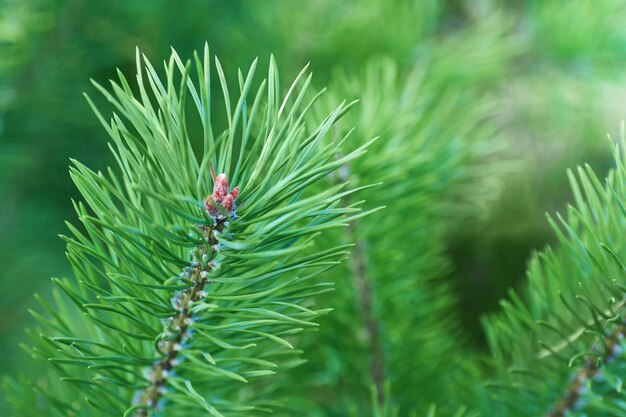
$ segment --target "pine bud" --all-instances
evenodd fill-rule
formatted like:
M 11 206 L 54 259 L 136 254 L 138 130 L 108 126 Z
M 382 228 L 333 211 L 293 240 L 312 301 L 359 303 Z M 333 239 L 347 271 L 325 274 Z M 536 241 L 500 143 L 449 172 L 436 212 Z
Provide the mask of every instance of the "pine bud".
M 232 191 L 228 192 L 229 186 L 227 177 L 225 173 L 220 173 L 214 180 L 214 184 L 213 193 L 209 196 L 207 198 L 205 202 L 205 207 L 208 214 L 214 218 L 220 219 L 224 218 L 217 206 L 218 205 L 222 207 L 227 213 L 232 214 L 236 207 L 236 201 L 239 195 L 239 190 L 236 186 Z

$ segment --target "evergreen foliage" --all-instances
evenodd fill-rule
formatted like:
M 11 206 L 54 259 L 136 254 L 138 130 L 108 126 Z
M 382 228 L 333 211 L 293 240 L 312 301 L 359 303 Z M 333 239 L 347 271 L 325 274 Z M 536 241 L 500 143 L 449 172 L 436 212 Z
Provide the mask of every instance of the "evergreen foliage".
M 615 167 L 603 183 L 588 165 L 569 174 L 576 205 L 568 208 L 566 217 L 549 218 L 558 239 L 558 245 L 533 256 L 528 269 L 528 287 L 522 297 L 512 292 L 508 300 L 502 302 L 502 313 L 485 319 L 485 328 L 491 352 L 491 361 L 498 378 L 492 382 L 498 393 L 489 413 L 505 416 L 539 415 L 552 416 L 576 415 L 613 416 L 623 415 L 622 373 L 626 357 L 622 353 L 624 330 L 623 308 L 624 304 L 624 243 L 622 237 L 626 211 L 625 198 L 626 173 L 624 143 L 614 146 Z
M 181 8 L 168 0 L 149 2 L 97 1 L 87 10 L 79 0 L 3 1 L 0 8 L 0 94 L 0 135 L 11 139 L 0 143 L 0 192 L 7 196 L 2 203 L 0 258 L 7 273 L 0 281 L 0 331 L 20 322 L 18 304 L 31 287 L 19 283 L 48 269 L 65 270 L 54 261 L 49 223 L 63 211 L 50 202 L 75 196 L 60 184 L 35 197 L 36 182 L 67 164 L 49 157 L 51 146 L 77 153 L 83 162 L 72 160 L 71 177 L 81 197 L 71 200 L 79 220 L 63 237 L 72 270 L 68 278 L 55 279 L 52 294 L 40 287 L 28 342 L 22 344 L 35 367 L 16 362 L 10 350 L 0 358 L 0 366 L 22 367 L 26 376 L 4 379 L 13 416 L 255 416 L 264 414 L 318 416 L 620 416 L 626 413 L 623 396 L 625 305 L 623 228 L 626 217 L 626 158 L 624 133 L 610 160 L 594 139 L 618 106 L 606 100 L 605 83 L 615 83 L 626 40 L 621 19 L 625 0 L 504 2 L 380 0 L 207 2 L 194 0 Z M 87 100 L 111 139 L 109 156 L 101 156 L 84 106 L 74 92 L 84 89 L 84 71 L 105 80 L 118 64 L 118 80 Z M 185 63 L 175 51 L 159 70 L 137 52 L 136 83 L 125 78 L 131 67 L 127 54 L 136 43 L 155 57 L 170 43 L 186 54 L 207 38 L 224 62 L 211 61 L 208 50 Z M 309 61 L 330 91 L 316 89 L 306 68 L 287 86 L 280 82 L 274 57 L 264 81 L 254 77 L 269 51 L 276 51 L 285 74 Z M 543 222 L 537 212 L 558 208 L 567 197 L 558 178 L 569 178 L 575 205 Z M 566 176 L 560 171 L 583 157 L 602 173 L 607 164 L 612 167 L 605 182 L 587 164 Z M 552 232 L 554 244 L 532 256 L 524 282 L 520 275 L 527 248 L 542 246 Z M 257 55 L 263 57 L 235 77 L 236 64 Z M 504 193 L 499 195 L 502 166 L 522 171 L 505 179 Z M 491 305 L 513 283 L 518 283 L 494 311 Z M 478 330 L 477 314 L 491 310 Z
M 458 199 L 459 190 L 468 187 L 475 191 L 474 204 L 482 198 L 477 182 L 485 172 L 478 167 L 496 147 L 488 145 L 493 134 L 492 125 L 485 120 L 494 113 L 488 99 L 468 112 L 465 105 L 471 93 L 452 87 L 442 90 L 447 74 L 437 70 L 436 65 L 415 67 L 408 73 L 401 72 L 389 59 L 370 62 L 359 77 L 338 76 L 330 91 L 340 97 L 361 96 L 360 104 L 340 122 L 344 130 L 356 125 L 356 132 L 346 144 L 351 148 L 367 142 L 366 134 L 375 133 L 381 137 L 369 150 L 374 157 L 360 159 L 341 170 L 339 180 L 349 179 L 350 183 L 365 184 L 382 181 L 383 185 L 358 193 L 368 207 L 386 206 L 385 210 L 370 218 L 353 222 L 343 236 L 337 236 L 337 242 L 357 242 L 348 263 L 338 267 L 336 290 L 320 297 L 325 305 L 337 306 L 335 311 L 322 319 L 319 331 L 309 336 L 304 344 L 309 363 L 293 371 L 299 376 L 290 378 L 299 384 L 284 384 L 293 388 L 290 398 L 299 398 L 298 393 L 307 392 L 311 404 L 304 405 L 297 400 L 293 411 L 306 410 L 307 415 L 386 415 L 394 410 L 403 416 L 416 409 L 423 415 L 433 401 L 448 399 L 448 405 L 457 390 L 449 387 L 449 378 L 459 371 L 454 359 L 463 338 L 454 312 L 455 296 L 443 278 L 451 272 L 444 248 L 446 234 L 453 226 L 446 223 L 465 201 Z
M 82 228 L 70 225 L 67 254 L 74 271 L 74 279 L 54 279 L 60 290 L 53 305 L 41 300 L 48 315 L 36 314 L 43 328 L 32 332 L 36 344 L 28 349 L 32 356 L 50 363 L 49 369 L 33 381 L 34 396 L 14 396 L 15 415 L 118 415 L 137 416 L 199 413 L 241 415 L 272 408 L 273 399 L 264 395 L 264 384 L 254 382 L 299 362 L 290 340 L 311 325 L 326 310 L 310 306 L 309 299 L 328 288 L 313 278 L 345 257 L 350 244 L 306 252 L 318 234 L 360 217 L 358 204 L 338 205 L 354 191 L 342 183 L 315 192 L 311 187 L 364 152 L 366 144 L 340 158 L 334 158 L 349 135 L 335 141 L 325 140 L 334 123 L 352 106 L 343 102 L 313 128 L 305 126 L 305 117 L 320 95 L 306 98 L 310 77 L 303 71 L 282 99 L 277 70 L 271 60 L 269 73 L 256 92 L 251 91 L 256 62 L 245 77 L 239 73 L 239 94 L 233 102 L 218 60 L 214 65 L 223 90 L 228 130 L 214 134 L 210 96 L 210 56 L 207 48 L 203 57 L 185 65 L 174 52 L 167 64 L 163 82 L 147 59 L 137 56 L 137 94 L 123 75 L 108 91 L 97 86 L 116 109 L 109 123 L 95 110 L 112 139 L 111 148 L 118 166 L 100 174 L 75 161 L 71 174 L 85 201 L 74 203 Z M 201 123 L 202 157 L 195 156 L 189 132 L 191 116 Z M 197 83 L 191 80 L 192 67 L 197 71 Z M 186 107 L 187 99 L 194 103 L 193 111 Z M 229 194 L 229 183 L 239 185 Z M 213 169 L 226 175 L 209 175 Z

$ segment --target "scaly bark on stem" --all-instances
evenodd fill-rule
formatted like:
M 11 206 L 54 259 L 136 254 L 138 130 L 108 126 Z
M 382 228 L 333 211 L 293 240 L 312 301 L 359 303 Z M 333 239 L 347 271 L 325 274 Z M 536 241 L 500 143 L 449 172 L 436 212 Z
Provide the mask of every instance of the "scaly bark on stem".
M 185 268 L 185 273 L 192 285 L 181 293 L 174 295 L 172 302 L 177 311 L 176 315 L 167 320 L 164 325 L 164 331 L 165 337 L 159 343 L 159 349 L 165 356 L 153 365 L 148 371 L 147 379 L 151 382 L 149 386 L 138 394 L 137 404 L 143 407 L 134 416 L 139 417 L 148 417 L 151 411 L 159 410 L 160 406 L 159 402 L 165 393 L 168 374 L 172 372 L 177 365 L 179 352 L 190 336 L 189 330 L 192 320 L 192 314 L 190 310 L 192 304 L 206 297 L 205 286 L 211 282 L 206 275 L 215 268 L 214 260 L 217 253 L 217 245 L 216 232 L 222 232 L 226 224 L 225 218 L 216 221 L 215 225 L 201 228 L 206 243 L 199 248 L 200 259 L 194 259 L 189 267 Z

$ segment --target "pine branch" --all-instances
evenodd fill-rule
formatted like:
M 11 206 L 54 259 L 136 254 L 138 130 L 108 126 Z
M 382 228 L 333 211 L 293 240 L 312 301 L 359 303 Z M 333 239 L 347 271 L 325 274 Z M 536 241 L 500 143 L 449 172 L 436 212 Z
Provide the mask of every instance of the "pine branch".
M 108 89 L 95 85 L 116 110 L 109 122 L 94 106 L 94 110 L 112 140 L 110 147 L 118 166 L 101 174 L 75 161 L 70 173 L 85 202 L 74 203 L 82 228 L 68 224 L 67 255 L 75 273 L 73 278 L 54 279 L 61 293 L 51 305 L 42 300 L 43 313 L 35 312 L 42 328 L 32 332 L 33 344 L 25 347 L 29 354 L 47 365 L 28 391 L 9 384 L 17 416 L 140 416 L 209 414 L 215 417 L 253 415 L 279 407 L 280 398 L 273 396 L 272 375 L 300 364 L 294 346 L 299 334 L 318 325 L 314 322 L 327 310 L 311 303 L 314 296 L 327 290 L 327 284 L 314 281 L 319 274 L 339 264 L 348 254 L 349 244 L 321 247 L 315 244 L 320 237 L 365 215 L 356 203 L 344 208 L 338 203 L 358 189 L 341 184 L 323 188 L 320 183 L 337 169 L 356 160 L 368 148 L 369 142 L 337 157 L 349 137 L 330 138 L 337 122 L 354 104 L 342 102 L 314 126 L 307 123 L 307 115 L 321 95 L 308 95 L 311 78 L 304 69 L 283 96 L 273 58 L 267 76 L 252 94 L 255 61 L 245 77 L 240 73 L 237 99 L 233 102 L 219 60 L 215 66 L 226 112 L 226 130 L 218 134 L 213 131 L 210 56 L 206 47 L 204 55 L 184 64 L 174 51 L 162 79 L 147 59 L 137 54 L 137 94 L 123 75 Z M 194 153 L 195 137 L 201 140 L 202 154 Z M 239 186 L 229 191 L 229 182 Z
M 516 415 L 538 414 L 553 417 L 573 414 L 615 416 L 623 414 L 621 394 L 621 374 L 626 363 L 621 347 L 624 334 L 623 309 L 626 290 L 623 280 L 625 271 L 622 232 L 625 226 L 626 174 L 622 142 L 614 148 L 615 167 L 603 183 L 589 166 L 579 168 L 577 177 L 568 172 L 576 205 L 569 208 L 566 218 L 557 214 L 556 219 L 548 218 L 558 238 L 558 245 L 553 249 L 549 248 L 533 258 L 528 271 L 528 285 L 524 299 L 512 292 L 509 300 L 502 302 L 502 313 L 485 320 L 485 327 L 490 343 L 493 367 L 498 379 L 491 383 L 495 401 L 483 412 Z M 574 367 L 575 362 L 584 357 L 582 365 Z

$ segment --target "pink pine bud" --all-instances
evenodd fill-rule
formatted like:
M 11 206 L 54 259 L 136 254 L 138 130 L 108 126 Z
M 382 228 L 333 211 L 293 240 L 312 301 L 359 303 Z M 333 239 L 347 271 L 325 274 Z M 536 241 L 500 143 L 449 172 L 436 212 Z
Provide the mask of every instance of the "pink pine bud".
M 205 207 L 209 215 L 215 217 L 221 214 L 216 205 L 221 205 L 227 213 L 232 213 L 236 207 L 235 204 L 239 194 L 239 190 L 237 186 L 229 193 L 229 186 L 226 174 L 222 173 L 215 177 L 212 172 L 212 176 L 214 180 L 214 186 L 213 193 L 205 200 Z

